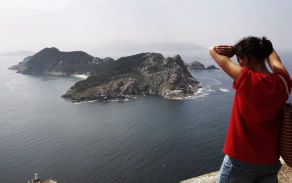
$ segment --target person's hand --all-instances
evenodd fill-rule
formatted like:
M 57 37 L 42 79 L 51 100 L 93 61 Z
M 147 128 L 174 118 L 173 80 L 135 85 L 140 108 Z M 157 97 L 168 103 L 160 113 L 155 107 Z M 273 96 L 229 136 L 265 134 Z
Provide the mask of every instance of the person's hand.
M 234 54 L 234 46 L 228 45 L 218 45 L 220 46 L 215 46 L 214 49 L 215 52 L 221 55 L 222 55 L 226 56 L 230 58 L 234 56 L 235 52 Z

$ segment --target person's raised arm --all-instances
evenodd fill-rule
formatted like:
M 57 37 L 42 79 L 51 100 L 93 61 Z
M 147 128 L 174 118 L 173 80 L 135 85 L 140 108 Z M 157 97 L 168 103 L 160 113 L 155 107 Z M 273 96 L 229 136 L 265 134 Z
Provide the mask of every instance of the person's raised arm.
M 237 64 L 230 59 L 233 55 L 234 56 L 233 46 L 221 45 L 219 46 L 217 46 L 209 48 L 210 55 L 212 56 L 212 57 L 223 70 L 235 81 L 236 81 L 240 78 L 243 67 L 242 67 L 238 64 Z
M 281 60 L 279 56 L 278 55 L 274 49 L 273 51 L 268 58 L 268 63 L 273 72 L 282 71 L 286 73 L 288 73 L 288 72 L 285 66 L 283 65 Z

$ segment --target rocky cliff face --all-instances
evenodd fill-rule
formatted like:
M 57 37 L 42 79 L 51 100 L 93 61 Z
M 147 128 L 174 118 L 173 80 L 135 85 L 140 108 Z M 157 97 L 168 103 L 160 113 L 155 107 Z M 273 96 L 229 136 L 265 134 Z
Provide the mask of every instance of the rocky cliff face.
M 111 66 L 110 72 L 90 77 L 86 80 L 77 83 L 62 97 L 68 98 L 74 101 L 78 101 L 95 100 L 99 101 L 114 100 L 121 100 L 140 95 L 148 95 L 153 94 L 168 98 L 186 97 L 194 94 L 199 87 L 199 82 L 190 74 L 180 56 L 178 55 L 172 58 L 164 58 L 161 54 L 153 53 L 144 53 L 128 57 L 124 57 L 116 61 L 116 63 Z
M 106 65 L 106 64 L 114 61 L 113 59 L 109 58 L 102 59 L 91 56 L 86 53 L 81 51 L 69 52 L 61 52 L 56 48 L 46 48 L 32 56 L 26 58 L 21 62 L 18 65 L 10 67 L 10 69 L 15 70 L 19 73 L 26 74 L 47 74 L 62 75 L 79 74 L 83 74 L 87 73 L 90 74 L 94 74 L 103 69 L 99 65 Z

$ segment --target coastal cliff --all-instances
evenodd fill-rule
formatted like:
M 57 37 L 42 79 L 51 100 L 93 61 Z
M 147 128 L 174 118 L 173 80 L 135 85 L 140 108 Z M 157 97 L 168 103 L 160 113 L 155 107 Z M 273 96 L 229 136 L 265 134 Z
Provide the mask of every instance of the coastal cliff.
M 116 61 L 109 70 L 108 72 L 95 76 L 91 76 L 85 80 L 78 82 L 65 94 L 61 97 L 72 99 L 74 101 L 90 101 L 94 100 L 98 101 L 117 100 L 122 100 L 141 95 L 158 95 L 167 98 L 184 98 L 193 95 L 200 88 L 199 83 L 189 72 L 179 54 L 171 58 L 164 58 L 161 54 L 155 53 L 143 53 L 135 55 L 121 58 Z

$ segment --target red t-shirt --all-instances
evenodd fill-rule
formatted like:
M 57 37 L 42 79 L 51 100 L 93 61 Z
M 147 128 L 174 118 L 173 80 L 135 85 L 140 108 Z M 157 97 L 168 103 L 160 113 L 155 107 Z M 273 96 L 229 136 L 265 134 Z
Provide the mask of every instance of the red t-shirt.
M 286 88 L 279 75 L 283 76 L 286 80 L 290 89 L 291 87 L 291 80 L 289 75 L 283 72 L 278 72 L 274 73 L 270 76 L 262 73 L 257 73 L 245 67 L 244 68 L 241 75 L 237 82 L 234 82 L 233 87 L 236 91 L 230 123 L 224 149 L 224 153 L 234 158 L 244 162 L 261 165 L 266 165 L 276 163 L 279 159 L 279 140 L 281 121 L 281 115 L 283 107 L 288 98 Z

